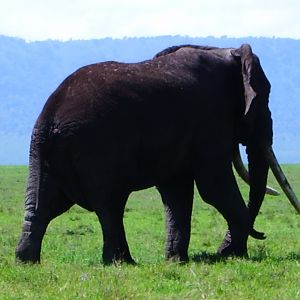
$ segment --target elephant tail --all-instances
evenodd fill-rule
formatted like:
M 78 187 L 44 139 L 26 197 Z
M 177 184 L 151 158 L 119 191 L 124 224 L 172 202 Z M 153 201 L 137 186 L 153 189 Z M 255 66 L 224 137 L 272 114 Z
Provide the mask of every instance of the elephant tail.
M 25 221 L 32 222 L 36 215 L 36 210 L 38 206 L 38 201 L 42 184 L 44 180 L 45 173 L 45 169 L 47 166 L 47 162 L 45 159 L 45 144 L 49 133 L 48 126 L 40 126 L 38 120 L 32 132 L 30 147 L 29 156 L 29 173 L 26 192 L 25 199 Z

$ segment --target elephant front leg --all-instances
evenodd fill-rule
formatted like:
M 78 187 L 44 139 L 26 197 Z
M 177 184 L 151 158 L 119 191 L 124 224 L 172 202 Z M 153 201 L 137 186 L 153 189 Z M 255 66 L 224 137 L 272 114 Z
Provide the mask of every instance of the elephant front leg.
M 158 186 L 158 189 L 161 195 L 165 207 L 166 217 L 167 238 L 166 245 L 166 259 L 183 262 L 188 260 L 188 249 L 190 238 L 191 222 L 191 218 L 193 199 L 193 178 L 184 178 L 171 183 Z
M 250 229 L 250 219 L 249 212 L 240 193 L 232 168 L 230 160 L 213 158 L 215 159 L 210 160 L 208 159 L 199 166 L 196 171 L 196 182 L 198 190 L 203 200 L 216 208 L 223 216 L 227 221 L 229 230 L 225 236 L 223 242 L 217 252 L 223 256 L 228 256 L 232 255 L 237 256 L 247 256 L 247 241 Z

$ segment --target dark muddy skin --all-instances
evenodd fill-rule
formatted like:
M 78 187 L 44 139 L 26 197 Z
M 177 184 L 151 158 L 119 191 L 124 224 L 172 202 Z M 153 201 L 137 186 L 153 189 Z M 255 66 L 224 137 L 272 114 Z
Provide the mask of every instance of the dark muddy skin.
M 227 221 L 230 232 L 230 241 L 225 240 L 219 250 L 220 255 L 247 256 L 247 241 L 265 193 L 268 166 L 262 154 L 262 149 L 272 143 L 272 122 L 268 104 L 270 85 L 264 74 L 257 57 L 253 54 L 249 45 L 243 45 L 237 49 L 225 49 L 185 45 L 166 49 L 153 59 L 139 63 L 129 64 L 114 62 L 106 62 L 83 67 L 68 77 L 49 98 L 34 127 L 30 150 L 30 171 L 26 196 L 24 226 L 16 254 L 17 258 L 24 262 L 40 262 L 40 253 L 43 236 L 50 221 L 76 204 L 96 213 L 103 231 L 103 262 L 108 263 L 116 261 L 133 262 L 126 239 L 123 223 L 124 209 L 129 193 L 156 185 L 165 207 L 167 230 L 166 258 L 172 260 L 187 261 L 190 236 L 191 216 L 195 182 L 202 199 L 216 208 Z M 238 142 L 247 146 L 251 180 L 249 208 L 245 205 L 236 182 L 232 167 L 233 149 Z

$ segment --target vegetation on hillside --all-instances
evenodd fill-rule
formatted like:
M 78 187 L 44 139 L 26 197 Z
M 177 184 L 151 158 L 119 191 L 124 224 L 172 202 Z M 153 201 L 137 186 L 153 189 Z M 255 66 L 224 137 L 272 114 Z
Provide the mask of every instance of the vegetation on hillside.
M 300 134 L 300 87 L 299 83 L 300 73 L 300 40 L 269 38 L 215 38 L 211 37 L 203 38 L 195 38 L 176 36 L 167 36 L 148 38 L 141 38 L 85 40 L 79 40 L 63 42 L 50 40 L 48 41 L 28 43 L 21 39 L 0 36 L 0 143 L 7 147 L 0 147 L 0 164 L 22 164 L 27 163 L 28 149 L 30 133 L 34 122 L 48 97 L 65 77 L 83 65 L 109 60 L 116 60 L 126 62 L 135 62 L 151 58 L 159 51 L 171 45 L 186 44 L 192 44 L 211 45 L 223 47 L 238 47 L 243 43 L 250 43 L 254 51 L 259 57 L 266 73 L 272 84 L 272 90 L 270 102 L 274 120 L 275 146 L 280 160 L 287 162 L 300 162 Z

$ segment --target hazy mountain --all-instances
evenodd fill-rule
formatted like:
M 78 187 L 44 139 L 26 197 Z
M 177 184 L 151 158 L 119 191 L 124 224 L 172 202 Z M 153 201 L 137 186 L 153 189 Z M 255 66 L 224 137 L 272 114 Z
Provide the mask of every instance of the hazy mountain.
M 83 65 L 108 60 L 116 60 L 126 62 L 135 62 L 150 58 L 157 52 L 168 46 L 188 43 L 226 47 L 232 46 L 237 47 L 246 42 L 251 44 L 254 51 L 259 56 L 264 69 L 272 85 L 270 104 L 274 120 L 275 148 L 281 162 L 300 162 L 300 81 L 300 40 L 269 38 L 215 38 L 211 37 L 203 38 L 195 38 L 176 36 L 168 36 L 148 38 L 107 39 L 62 42 L 58 41 L 48 41 L 28 43 L 21 39 L 0 36 L 0 164 L 26 164 L 28 160 L 28 151 L 31 129 L 43 105 L 50 94 L 65 77 Z

